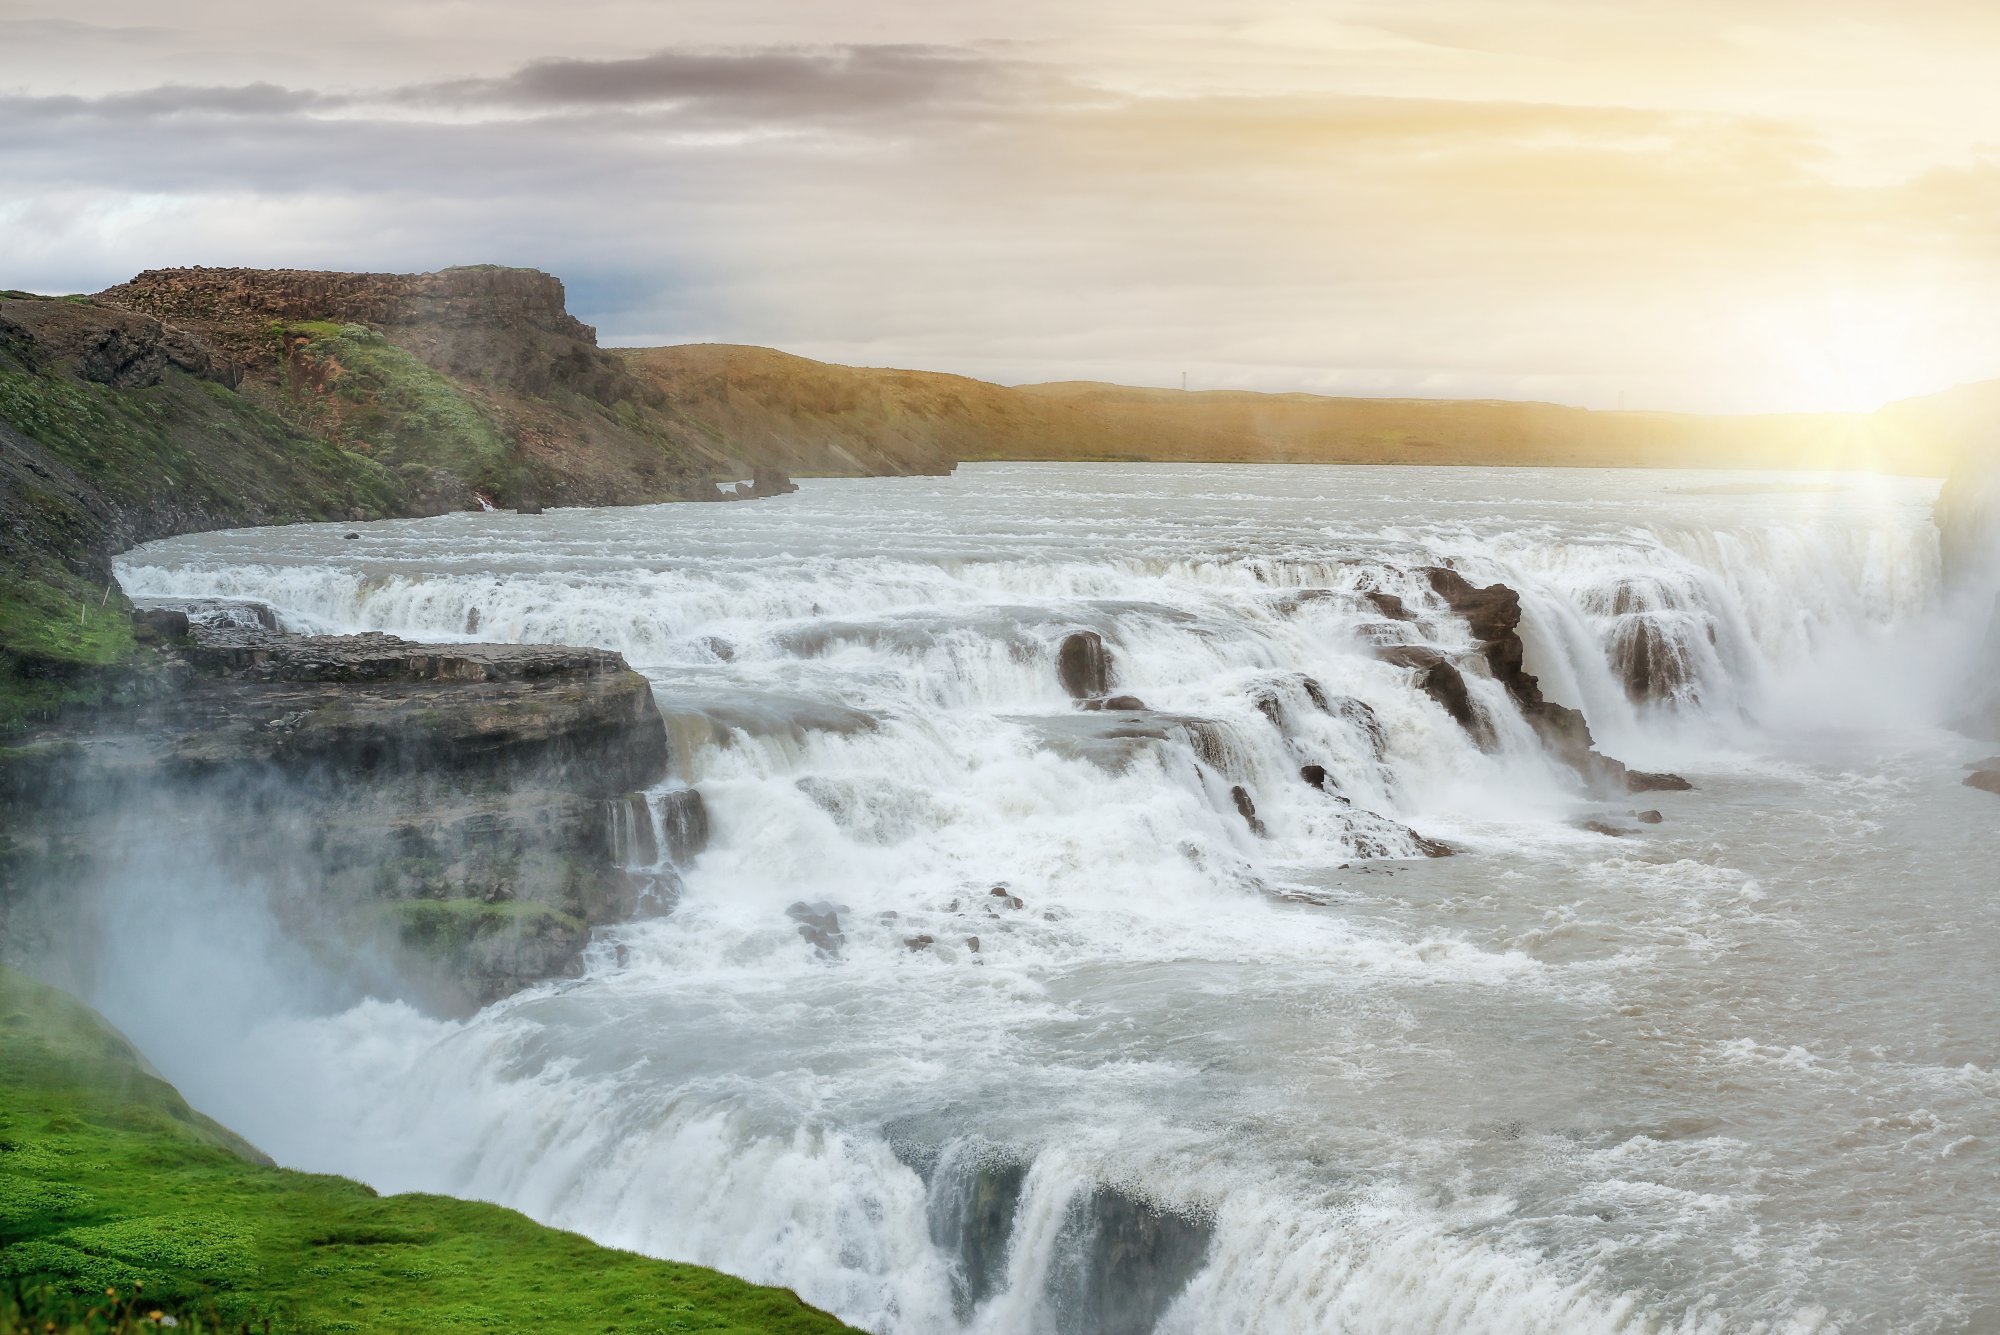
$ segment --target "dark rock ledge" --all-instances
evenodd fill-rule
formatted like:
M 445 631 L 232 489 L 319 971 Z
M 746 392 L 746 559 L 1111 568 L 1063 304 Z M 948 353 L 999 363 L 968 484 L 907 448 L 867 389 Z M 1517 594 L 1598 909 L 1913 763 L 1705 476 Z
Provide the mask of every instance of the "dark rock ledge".
M 66 719 L 0 752 L 0 938 L 8 955 L 69 948 L 103 930 L 147 862 L 219 878 L 265 900 L 281 922 L 354 989 L 405 996 L 438 1011 L 460 1012 L 546 978 L 578 973 L 592 926 L 631 916 L 639 892 L 614 846 L 612 810 L 666 774 L 667 733 L 647 682 L 613 652 L 558 646 L 417 644 L 381 634 L 320 638 L 239 625 L 195 625 L 171 607 L 138 613 L 140 632 L 162 646 L 162 665 L 138 704 Z M 73 966 L 89 973 L 88 950 Z
M 1441 601 L 1465 622 L 1486 673 L 1503 685 L 1546 749 L 1593 787 L 1606 792 L 1680 791 L 1692 786 L 1680 776 L 1636 771 L 1599 752 L 1581 711 L 1545 699 L 1537 678 L 1525 669 L 1525 648 L 1519 633 L 1522 611 L 1519 592 L 1505 585 L 1475 586 L 1460 573 L 1445 567 L 1427 567 L 1421 572 Z M 1415 672 L 1415 682 L 1482 746 L 1491 746 L 1495 739 L 1491 723 L 1481 712 L 1466 685 L 1461 667 L 1442 651 L 1424 646 L 1387 646 L 1377 650 L 1378 656 Z

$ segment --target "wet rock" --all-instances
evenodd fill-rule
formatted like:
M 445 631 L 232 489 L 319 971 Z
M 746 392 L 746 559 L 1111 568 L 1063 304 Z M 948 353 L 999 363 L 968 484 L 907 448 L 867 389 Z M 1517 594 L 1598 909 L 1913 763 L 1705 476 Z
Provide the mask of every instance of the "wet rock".
M 1086 630 L 1074 632 L 1064 637 L 1058 648 L 1057 663 L 1059 679 L 1066 693 L 1078 700 L 1106 697 L 1109 693 L 1110 657 L 1099 632 Z
M 1423 646 L 1383 646 L 1376 649 L 1376 655 L 1384 661 L 1414 671 L 1414 685 L 1441 707 L 1462 728 L 1484 747 L 1493 741 L 1492 730 L 1474 703 L 1462 673 L 1441 651 Z
M 1147 706 L 1139 697 L 1128 695 L 1120 695 L 1082 701 L 1081 706 L 1084 710 L 1120 712 L 1144 712 L 1148 710 Z
M 358 532 L 350 531 L 342 534 L 343 540 L 352 540 L 359 539 L 360 535 Z
M 1693 664 L 1686 652 L 1657 617 L 1642 611 L 1621 616 L 1610 637 L 1609 662 L 1632 702 L 1642 704 L 1669 700 L 1689 689 L 1693 679 Z
M 1329 777 L 1328 772 L 1324 766 L 1317 764 L 1308 764 L 1300 768 L 1300 776 L 1302 780 L 1311 786 L 1321 791 L 1326 791 L 1329 783 Z
M 710 838 L 711 826 L 704 799 L 696 788 L 682 788 L 668 791 L 660 796 L 660 820 L 669 859 L 676 864 L 685 864 L 705 850 Z
M 996 885 L 988 892 L 991 899 L 998 901 L 997 906 L 1015 910 L 1025 908 L 1024 900 L 1014 894 L 1005 885 Z
M 1592 819 L 1580 822 L 1578 826 L 1582 830 L 1608 837 L 1621 838 L 1628 834 L 1627 830 L 1612 825 L 1600 820 Z
M 800 936 L 814 946 L 820 953 L 828 955 L 838 954 L 845 941 L 838 914 L 849 911 L 847 907 L 822 900 L 808 903 L 804 901 L 796 902 L 787 908 L 786 914 L 797 923 Z
M 647 787 L 664 773 L 668 760 L 665 728 L 647 681 L 612 652 L 563 646 L 420 644 L 385 635 L 312 636 L 196 626 L 194 645 L 182 653 L 195 672 L 152 742 L 173 766 L 194 771 L 247 763 L 275 763 L 292 770 L 317 766 L 378 775 L 450 768 L 558 780 L 579 793 L 609 796 Z M 263 721 L 302 714 L 301 726 L 272 731 Z
M 1382 759 L 1386 753 L 1388 740 L 1387 731 L 1372 707 L 1363 701 L 1352 697 L 1341 697 L 1330 702 L 1328 712 L 1363 734 L 1367 739 L 1377 760 Z
M 903 943 L 908 951 L 915 952 L 931 948 L 935 943 L 935 938 L 928 934 L 918 934 L 904 939 Z
M 1231 797 L 1239 814 L 1244 820 L 1254 835 L 1261 837 L 1266 833 L 1265 825 L 1257 815 L 1253 800 L 1245 787 L 1241 785 L 1236 785 L 1231 788 Z
M 1411 831 L 1411 838 L 1422 855 L 1428 858 L 1440 858 L 1456 855 L 1457 849 L 1444 841 L 1428 837 Z
M 670 869 L 660 869 L 655 871 L 626 873 L 630 897 L 629 907 L 623 916 L 638 919 L 663 917 L 672 913 L 679 903 L 684 887 L 680 877 Z
M 2000 769 L 1975 770 L 1966 776 L 1962 781 L 1965 786 L 2000 795 Z
M 734 648 L 728 641 L 715 636 L 704 636 L 698 643 L 713 657 L 720 662 L 732 662 L 736 656 Z
M 163 608 L 134 610 L 131 617 L 135 640 L 148 644 L 188 638 L 190 632 L 190 621 L 185 612 Z
M 280 631 L 280 623 L 274 608 L 260 600 L 232 598 L 159 598 L 141 597 L 133 600 L 136 607 L 148 610 L 170 610 L 185 614 L 192 629 L 203 631 L 228 629 Z
M 1113 1188 L 1101 1187 L 1073 1202 L 1052 1252 L 1058 1259 L 1044 1285 L 1049 1308 L 1061 1315 L 1057 1329 L 1105 1335 L 1147 1335 L 1155 1329 L 1163 1315 L 1206 1258 L 1213 1233 L 1213 1222 L 1203 1215 L 1179 1213 Z
M 1628 791 L 1634 793 L 1654 791 L 1689 791 L 1694 786 L 1683 777 L 1672 773 L 1626 770 L 1624 780 Z
M 1663 813 L 1656 809 L 1635 812 L 1635 819 L 1644 824 L 1661 824 L 1664 820 Z
M 753 472 L 752 484 L 746 495 L 758 498 L 767 498 L 795 492 L 800 488 L 780 468 L 768 465 L 758 465 Z
M 1362 596 L 1375 607 L 1379 614 L 1392 621 L 1412 621 L 1416 616 L 1408 609 L 1402 598 L 1396 595 L 1380 591 L 1364 591 Z
M 965 944 L 970 952 L 976 954 L 980 952 L 981 948 L 980 938 L 975 935 L 965 937 Z

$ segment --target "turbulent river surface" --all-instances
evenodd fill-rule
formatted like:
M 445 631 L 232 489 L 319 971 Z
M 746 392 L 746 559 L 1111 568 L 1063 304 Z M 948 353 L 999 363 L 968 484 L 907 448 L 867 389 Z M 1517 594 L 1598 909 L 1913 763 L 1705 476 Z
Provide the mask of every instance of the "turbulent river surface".
M 498 1201 L 604 1242 L 786 1285 L 878 1333 L 1968 1331 L 2000 1330 L 2000 1002 L 1991 796 L 1959 785 L 1978 748 L 1942 728 L 1968 637 L 1939 594 L 1931 483 L 1875 477 L 1469 469 L 980 465 L 949 478 L 807 481 L 796 495 L 756 503 L 485 515 L 193 535 L 129 553 L 120 576 L 133 594 L 251 596 L 274 604 L 290 628 L 605 645 L 652 678 L 676 748 L 674 785 L 700 789 L 714 826 L 671 915 L 602 933 L 588 974 L 447 1022 L 380 1000 L 325 1014 L 296 998 L 281 942 L 251 951 L 271 966 L 190 962 L 176 1002 L 99 999 L 190 1097 L 290 1165 Z M 1387 639 L 1466 649 L 1469 635 L 1415 572 L 1440 562 L 1521 592 L 1529 665 L 1552 698 L 1582 708 L 1607 755 L 1691 778 L 1694 790 L 1594 801 L 1545 755 L 1495 682 L 1472 679 L 1495 735 L 1483 749 L 1373 647 Z M 1143 715 L 1080 711 L 1058 684 L 1057 642 L 1094 628 Z M 833 910 L 840 935 L 808 940 L 793 905 Z M 1386 621 L 1369 592 L 1401 596 L 1417 619 Z M 1460 851 L 1420 858 L 1408 829 Z M 1641 652 L 1653 698 L 1627 690 Z M 1321 764 L 1337 797 L 1300 779 Z

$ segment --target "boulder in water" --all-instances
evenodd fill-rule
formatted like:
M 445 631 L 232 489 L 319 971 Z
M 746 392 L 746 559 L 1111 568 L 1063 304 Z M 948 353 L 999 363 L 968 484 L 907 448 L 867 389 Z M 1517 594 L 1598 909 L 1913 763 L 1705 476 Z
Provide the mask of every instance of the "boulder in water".
M 1093 711 L 1130 712 L 1145 712 L 1148 708 L 1142 699 L 1130 695 L 1120 695 L 1082 701 L 1081 708 Z
M 669 861 L 683 865 L 706 849 L 710 836 L 710 823 L 704 800 L 696 788 L 683 788 L 669 791 L 660 797 L 660 815 Z
M 1644 824 L 1661 824 L 1664 820 L 1663 813 L 1656 809 L 1635 812 L 1635 819 Z
M 1384 618 L 1394 621 L 1410 621 L 1415 619 L 1414 614 L 1410 611 L 1402 598 L 1396 595 L 1376 590 L 1364 591 L 1363 596 Z
M 814 946 L 823 955 L 837 955 L 845 940 L 838 914 L 849 911 L 847 906 L 822 900 L 810 902 L 796 902 L 787 908 L 786 914 L 797 923 L 800 936 Z
M 1258 816 L 1252 799 L 1246 788 L 1241 785 L 1236 785 L 1231 788 L 1231 796 L 1238 811 L 1254 835 L 1261 837 L 1266 833 L 1264 824 Z
M 2000 795 L 2000 769 L 1986 769 L 1975 771 L 1967 775 L 1962 781 L 1965 786 Z
M 1321 791 L 1326 791 L 1330 780 L 1328 772 L 1323 765 L 1315 764 L 1308 764 L 1300 768 L 1300 777 L 1304 782 Z
M 1057 658 L 1058 675 L 1064 690 L 1074 699 L 1083 700 L 1104 697 L 1109 694 L 1110 658 L 1101 635 L 1095 631 L 1086 630 L 1069 633 L 1060 643 Z
M 1441 651 L 1423 646 L 1383 646 L 1376 649 L 1377 656 L 1386 662 L 1410 669 L 1415 673 L 1415 684 L 1482 746 L 1492 744 L 1491 729 L 1473 701 L 1462 673 Z
M 1453 846 L 1445 842 L 1419 834 L 1413 830 L 1409 834 L 1419 850 L 1426 858 L 1441 858 L 1455 855 L 1457 851 Z
M 163 640 L 171 641 L 186 639 L 191 631 L 190 619 L 185 612 L 166 608 L 134 610 L 131 616 L 134 638 L 141 643 L 156 643 Z
M 1683 777 L 1670 773 L 1627 770 L 1624 776 L 1627 790 L 1634 793 L 1653 791 L 1689 791 L 1694 786 Z
M 800 488 L 781 470 L 771 465 L 757 465 L 754 470 L 750 488 L 746 491 L 739 486 L 738 493 L 749 497 L 766 498 L 796 492 Z
M 1590 819 L 1579 823 L 1578 828 L 1593 833 L 1608 837 L 1623 838 L 1629 831 L 1600 820 Z

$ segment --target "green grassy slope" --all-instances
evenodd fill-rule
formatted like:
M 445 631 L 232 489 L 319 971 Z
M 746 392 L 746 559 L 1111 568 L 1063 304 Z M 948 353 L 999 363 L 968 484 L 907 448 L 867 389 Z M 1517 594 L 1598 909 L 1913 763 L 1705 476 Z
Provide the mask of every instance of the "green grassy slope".
M 0 727 L 103 687 L 93 670 L 120 663 L 134 650 L 125 601 L 111 584 L 108 556 L 115 551 L 163 533 L 231 524 L 370 516 L 396 511 L 409 488 L 383 465 L 287 424 L 230 388 L 173 369 L 148 388 L 121 388 L 80 379 L 61 366 L 31 368 L 0 353 Z
M 244 1322 L 276 1332 L 711 1332 L 828 1335 L 850 1329 L 784 1291 L 759 1287 L 707 1270 L 605 1249 L 496 1206 L 425 1195 L 381 1196 L 353 1181 L 274 1168 L 239 1138 L 193 1110 L 87 1007 L 16 972 L 0 967 L 0 1285 L 31 1294 L 32 1321 L 0 1304 L 0 1329 L 42 1329 L 41 1321 L 142 1283 L 145 1307 L 232 1329 Z

